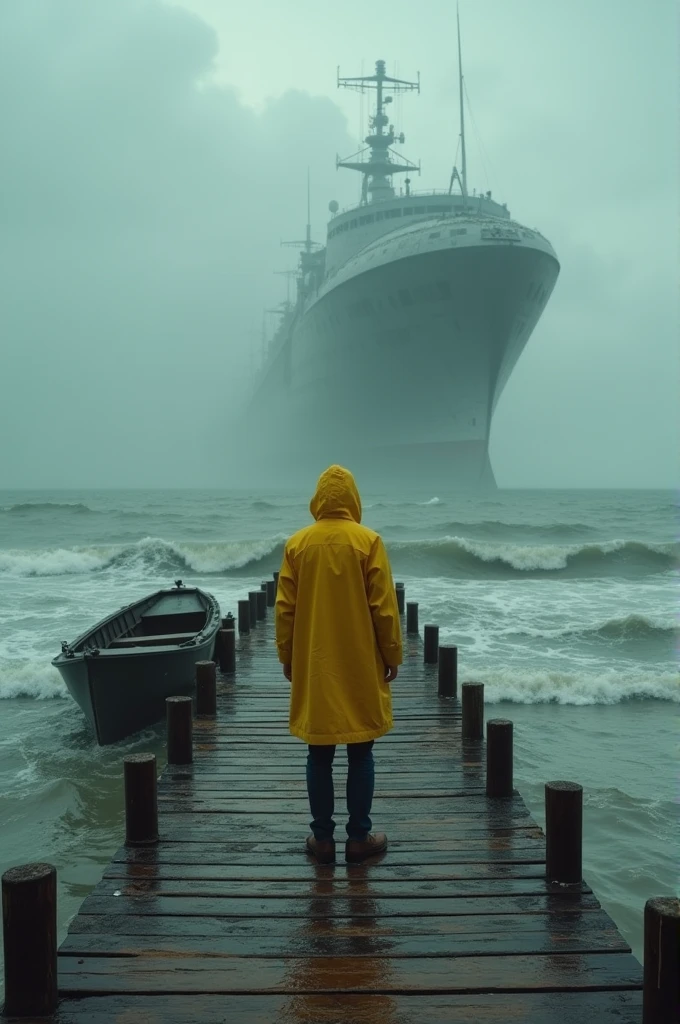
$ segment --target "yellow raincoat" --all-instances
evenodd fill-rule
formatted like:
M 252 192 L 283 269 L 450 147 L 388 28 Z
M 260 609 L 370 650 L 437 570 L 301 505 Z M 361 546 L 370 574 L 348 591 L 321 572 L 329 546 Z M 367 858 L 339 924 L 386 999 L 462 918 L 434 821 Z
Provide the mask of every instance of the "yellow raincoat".
M 387 733 L 393 725 L 390 685 L 385 682 L 385 665 L 398 666 L 402 660 L 401 631 L 396 597 L 386 550 L 378 534 L 361 525 L 361 500 L 352 474 L 340 466 L 330 466 L 321 476 L 309 508 L 316 522 L 292 536 L 286 544 L 276 595 L 276 640 L 280 662 L 292 665 L 290 732 L 307 743 L 323 745 L 365 742 Z

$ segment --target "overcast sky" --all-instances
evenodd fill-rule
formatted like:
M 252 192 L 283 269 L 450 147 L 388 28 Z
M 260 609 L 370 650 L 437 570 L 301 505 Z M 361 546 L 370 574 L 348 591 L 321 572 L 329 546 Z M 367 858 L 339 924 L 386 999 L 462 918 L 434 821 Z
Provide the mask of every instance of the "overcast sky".
M 304 233 L 306 167 L 311 167 L 314 235 L 324 240 L 328 201 L 355 202 L 360 176 L 335 170 L 335 156 L 352 154 L 363 131 L 359 97 L 335 89 L 336 65 L 347 75 L 368 73 L 378 57 L 403 78 L 421 74 L 422 92 L 394 105 L 398 128 L 407 134 L 402 153 L 422 164 L 421 188 L 447 187 L 458 139 L 454 4 L 441 0 L 375 5 L 349 0 L 338 6 L 313 2 L 192 0 L 171 4 L 153 0 L 0 0 L 0 120 L 3 154 L 0 164 L 0 487 L 224 485 L 216 468 L 228 413 L 260 335 L 263 310 L 285 296 L 285 280 L 273 272 L 295 265 L 296 253 L 278 244 Z M 680 434 L 678 328 L 678 18 L 674 0 L 461 0 L 466 85 L 470 101 L 468 178 L 550 239 L 562 264 L 558 285 L 501 399 L 492 430 L 491 453 L 497 481 L 506 486 L 674 486 Z

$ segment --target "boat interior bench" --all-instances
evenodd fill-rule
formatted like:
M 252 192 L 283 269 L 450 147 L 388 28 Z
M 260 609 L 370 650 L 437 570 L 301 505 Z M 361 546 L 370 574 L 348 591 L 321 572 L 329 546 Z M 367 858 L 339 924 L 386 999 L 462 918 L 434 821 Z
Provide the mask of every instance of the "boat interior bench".
M 192 630 L 194 634 L 199 632 L 205 624 L 207 615 L 206 609 L 195 592 L 183 593 L 179 592 L 166 595 L 156 602 L 141 616 L 138 629 L 145 636 L 157 637 L 164 634 L 176 634 L 181 631 Z
M 152 646 L 177 645 L 191 639 L 196 635 L 196 630 L 190 632 L 137 636 L 121 637 L 113 640 L 107 647 L 111 648 L 143 647 Z

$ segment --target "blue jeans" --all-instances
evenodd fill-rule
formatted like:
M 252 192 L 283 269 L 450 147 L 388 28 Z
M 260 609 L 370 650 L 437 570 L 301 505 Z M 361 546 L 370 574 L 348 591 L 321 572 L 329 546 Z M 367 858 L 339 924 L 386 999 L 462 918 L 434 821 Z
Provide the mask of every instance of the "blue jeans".
M 371 830 L 372 824 L 370 815 L 374 790 L 374 777 L 373 740 L 366 742 L 347 745 L 348 767 L 346 794 L 349 818 L 346 828 L 348 838 L 354 840 L 364 840 Z M 336 747 L 332 745 L 309 745 L 308 750 L 306 774 L 310 808 L 312 816 L 311 828 L 316 840 L 332 840 L 335 827 L 334 817 L 334 793 L 332 769 Z

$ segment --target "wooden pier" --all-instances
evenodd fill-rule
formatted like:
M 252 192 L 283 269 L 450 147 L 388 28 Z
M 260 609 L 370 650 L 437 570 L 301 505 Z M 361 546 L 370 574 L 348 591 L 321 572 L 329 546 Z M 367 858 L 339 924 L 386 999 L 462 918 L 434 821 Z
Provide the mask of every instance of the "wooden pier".
M 406 659 L 394 687 L 395 730 L 376 744 L 375 828 L 389 833 L 389 852 L 372 862 L 349 866 L 343 861 L 345 751 L 338 748 L 335 767 L 338 863 L 319 867 L 303 851 L 309 816 L 304 774 L 305 748 L 287 732 L 288 685 L 276 660 L 271 609 L 268 620 L 236 640 L 236 674 L 218 675 L 216 716 L 193 719 L 193 763 L 167 765 L 158 783 L 159 841 L 153 845 L 120 846 L 100 883 L 83 903 L 58 953 L 59 1024 L 178 1024 L 192 1020 L 201 1024 L 437 1024 L 509 1024 L 641 1024 L 643 969 L 586 883 L 555 884 L 546 880 L 546 839 L 517 792 L 505 800 L 486 796 L 486 743 L 461 738 L 461 702 L 439 697 L 437 665 L 424 664 L 420 637 L 405 637 Z

